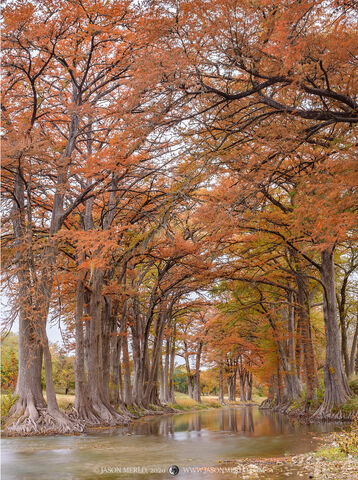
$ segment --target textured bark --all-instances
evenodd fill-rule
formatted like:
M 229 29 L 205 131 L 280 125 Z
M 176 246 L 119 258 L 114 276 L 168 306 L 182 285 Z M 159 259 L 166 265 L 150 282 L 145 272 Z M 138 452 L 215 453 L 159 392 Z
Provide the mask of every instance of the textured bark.
M 324 376 L 325 394 L 324 401 L 320 407 L 313 416 L 313 418 L 326 418 L 333 414 L 333 409 L 336 417 L 336 410 L 340 408 L 349 398 L 351 394 L 344 371 L 339 342 L 339 331 L 337 317 L 337 311 L 333 255 L 333 248 L 322 251 L 321 256 L 321 280 L 324 287 L 324 304 L 323 308 L 324 312 L 325 331 L 326 345 L 326 356 L 324 370 Z
M 76 301 L 75 326 L 76 344 L 75 367 L 75 412 L 77 417 L 89 424 L 99 424 L 99 419 L 92 407 L 90 403 L 87 382 L 85 372 L 84 347 L 83 317 L 85 296 L 84 285 L 80 279 L 77 284 Z
M 227 377 L 228 393 L 228 400 L 233 402 L 236 401 L 236 368 L 235 371 L 232 373 Z
M 105 400 L 109 403 L 110 401 L 109 382 L 110 384 L 110 335 L 112 331 L 112 324 L 113 320 L 112 313 L 112 300 L 104 296 L 103 300 L 102 319 L 101 321 L 102 325 L 102 372 L 103 392 Z
M 184 346 L 184 356 L 186 369 L 188 381 L 188 393 L 189 397 L 193 399 L 193 387 L 194 389 L 193 380 L 193 373 L 192 375 L 189 359 L 189 353 L 187 343 L 186 341 L 183 342 Z
M 161 358 L 160 367 L 161 374 L 160 389 L 160 401 L 163 403 L 169 403 L 169 374 L 170 352 L 170 340 L 168 337 L 165 342 L 165 350 L 164 365 Z
M 151 366 L 143 400 L 145 406 L 147 407 L 151 404 L 160 405 L 159 394 L 158 389 L 159 385 L 159 363 L 162 353 L 162 345 L 164 329 L 168 316 L 172 310 L 170 306 L 163 305 L 161 310 L 157 317 L 155 328 L 155 333 L 152 351 L 152 359 Z
M 219 389 L 218 400 L 220 404 L 224 404 L 224 381 L 223 376 L 224 378 L 223 371 L 223 366 L 221 362 L 220 361 L 219 368 Z
M 135 404 L 139 405 L 141 400 L 140 393 L 141 389 L 139 385 L 139 381 L 141 377 L 140 371 L 141 367 L 141 351 L 140 338 L 142 338 L 142 328 L 139 311 L 138 298 L 133 298 L 131 310 L 133 314 L 133 320 L 130 325 L 131 331 L 132 345 L 133 371 L 133 385 L 132 394 L 133 400 Z
M 89 324 L 88 365 L 88 376 L 89 396 L 91 404 L 97 415 L 104 424 L 121 424 L 129 419 L 129 415 L 125 411 L 123 415 L 119 415 L 111 405 L 103 390 L 103 364 L 102 341 L 102 330 L 101 326 L 103 302 L 102 292 L 104 276 L 102 271 L 94 270 L 92 277 L 92 289 L 89 309 L 91 318 Z
M 357 350 L 358 336 L 358 313 L 357 311 L 356 324 L 356 325 L 352 343 L 350 355 L 350 362 L 349 375 L 352 375 L 354 371 L 355 363 L 355 355 Z
M 277 345 L 282 367 L 285 376 L 286 390 L 286 396 L 285 401 L 290 402 L 294 401 L 300 396 L 301 390 L 296 370 L 292 370 L 288 360 L 287 355 L 281 340 L 279 339 L 277 326 L 272 316 L 268 314 L 269 321 L 271 325 L 273 331 L 273 335 Z M 278 384 L 280 392 L 281 401 L 283 400 L 283 396 L 281 390 L 281 381 L 279 379 Z M 280 370 L 278 367 L 278 375 L 281 379 Z
M 193 397 L 196 402 L 201 403 L 201 398 L 200 377 L 200 367 L 202 350 L 203 346 L 203 341 L 199 341 L 198 349 L 196 354 L 196 358 L 195 373 L 193 379 L 194 382 Z
M 246 376 L 245 374 L 243 375 L 239 375 L 240 385 L 240 399 L 242 402 L 246 402 L 247 401 L 246 392 Z
M 44 264 L 41 268 L 41 275 L 35 267 L 31 241 L 31 227 L 33 223 L 30 203 L 26 209 L 27 219 L 25 221 L 25 208 L 24 195 L 25 187 L 23 174 L 19 168 L 15 177 L 14 194 L 15 200 L 12 212 L 12 218 L 16 248 L 17 275 L 19 288 L 19 372 L 16 390 L 18 399 L 10 411 L 5 429 L 12 432 L 26 434 L 31 433 L 35 434 L 53 432 L 66 433 L 82 431 L 84 425 L 73 421 L 61 412 L 58 407 L 53 382 L 51 357 L 46 330 L 46 324 L 50 303 L 52 280 L 52 270 L 54 265 L 56 249 L 50 240 L 44 251 Z M 41 373 L 42 357 L 44 357 L 45 374 L 46 378 L 47 408 L 43 397 L 41 385 Z M 28 191 L 28 202 L 32 193 Z M 52 211 L 52 221 L 56 212 Z M 50 229 L 50 235 L 56 232 Z M 56 189 L 55 200 L 58 193 Z
M 247 399 L 246 394 L 246 379 L 247 371 L 243 364 L 243 360 L 242 356 L 240 356 L 238 362 L 237 374 L 239 378 L 240 386 L 240 400 L 245 403 Z
M 121 367 L 121 339 L 117 331 L 114 331 L 111 340 L 111 363 L 110 386 L 111 384 L 110 393 L 110 399 L 112 404 L 116 407 L 120 404 L 119 403 L 123 398 L 123 387 Z
M 247 372 L 246 382 L 247 388 L 247 393 L 246 397 L 247 401 L 252 401 L 252 390 L 253 380 L 253 376 L 251 372 Z
M 173 328 L 173 332 L 171 336 L 170 360 L 169 365 L 169 402 L 171 403 L 175 403 L 174 384 L 174 378 L 175 354 L 176 330 L 176 323 L 174 322 Z
M 126 301 L 123 308 L 123 312 L 121 317 L 120 328 L 121 343 L 122 347 L 123 359 L 123 401 L 126 406 L 131 406 L 133 402 L 132 393 L 131 383 L 130 364 L 128 346 L 127 315 L 127 304 Z
M 315 363 L 313 343 L 312 342 L 312 334 L 310 316 L 310 310 L 308 294 L 307 276 L 301 271 L 296 271 L 297 295 L 297 309 L 296 309 L 301 327 L 301 341 L 303 346 L 305 375 L 307 390 L 307 400 L 309 404 L 315 397 L 315 391 L 318 385 L 317 372 Z

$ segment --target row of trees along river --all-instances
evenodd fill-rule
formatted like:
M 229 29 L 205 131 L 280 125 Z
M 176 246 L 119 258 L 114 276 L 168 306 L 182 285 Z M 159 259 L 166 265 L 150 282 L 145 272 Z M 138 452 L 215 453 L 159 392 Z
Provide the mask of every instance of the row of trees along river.
M 19 330 L 19 367 L 15 401 L 5 427 L 15 433 L 75 432 L 94 424 L 119 424 L 131 417 L 130 408 L 146 410 L 173 401 L 173 374 L 176 355 L 183 355 L 188 373 L 190 394 L 200 402 L 200 369 L 204 362 L 216 368 L 222 401 L 224 382 L 228 381 L 231 400 L 238 382 L 248 397 L 253 382 L 266 386 L 268 406 L 294 409 L 315 419 L 342 418 L 355 401 L 347 379 L 357 370 L 357 234 L 357 97 L 358 19 L 353 2 L 309 0 L 280 2 L 243 0 L 138 2 L 93 0 L 31 0 L 27 2 L 7 2 L 3 10 L 3 238 L 3 283 L 9 307 L 5 329 L 17 318 Z M 59 409 L 54 388 L 52 358 L 45 325 L 59 321 L 69 349 L 75 354 L 75 407 L 69 415 Z M 45 370 L 46 402 L 41 385 L 42 364 Z

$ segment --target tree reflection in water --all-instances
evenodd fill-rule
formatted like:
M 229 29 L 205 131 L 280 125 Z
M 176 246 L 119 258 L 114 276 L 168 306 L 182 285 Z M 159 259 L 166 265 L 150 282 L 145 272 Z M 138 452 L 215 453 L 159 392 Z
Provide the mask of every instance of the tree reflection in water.
M 222 409 L 197 412 L 193 412 L 176 415 L 166 415 L 143 419 L 135 422 L 129 426 L 129 433 L 133 435 L 143 435 L 166 436 L 175 438 L 180 432 L 195 433 L 195 437 L 201 437 L 203 431 L 212 432 L 229 432 L 252 437 L 265 436 L 269 436 L 315 432 L 320 433 L 331 431 L 332 425 L 322 423 L 311 425 L 305 424 L 294 418 L 282 415 L 275 412 L 266 410 L 260 411 L 254 407 L 227 407 Z

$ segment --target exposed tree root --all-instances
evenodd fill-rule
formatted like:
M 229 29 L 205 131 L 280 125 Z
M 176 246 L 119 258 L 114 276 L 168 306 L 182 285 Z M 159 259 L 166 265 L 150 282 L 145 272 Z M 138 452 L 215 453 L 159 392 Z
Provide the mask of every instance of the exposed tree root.
M 288 402 L 277 404 L 273 399 L 265 399 L 258 408 L 261 410 L 270 410 L 293 417 L 297 417 L 309 422 L 320 421 L 324 421 L 347 422 L 352 421 L 354 416 L 358 412 L 347 412 L 342 409 L 323 403 L 313 414 L 308 403 L 296 408 L 292 403 Z
M 310 418 L 310 420 L 315 421 L 337 421 L 339 422 L 352 421 L 354 416 L 358 412 L 347 412 L 340 408 L 335 407 L 331 405 L 327 405 L 324 401 L 321 406 L 313 414 Z
M 19 416 L 15 414 L 10 415 L 5 424 L 5 433 L 21 435 L 25 436 L 30 435 L 66 434 L 81 433 L 85 430 L 85 423 L 82 421 L 73 419 L 59 411 L 50 412 L 47 408 L 36 408 L 33 404 L 29 403 L 23 413 Z
M 74 420 L 78 420 L 84 422 L 86 426 L 97 426 L 101 424 L 101 420 L 99 416 L 96 414 L 92 408 L 85 406 L 81 406 L 76 408 L 74 406 L 69 414 L 69 417 Z
M 259 409 L 263 410 L 264 409 L 273 409 L 275 405 L 275 403 L 273 399 L 267 398 L 260 404 Z
M 93 408 L 102 425 L 114 426 L 119 425 L 124 425 L 129 423 L 133 418 L 129 411 L 119 413 L 109 404 L 105 403 L 99 400 L 93 403 Z

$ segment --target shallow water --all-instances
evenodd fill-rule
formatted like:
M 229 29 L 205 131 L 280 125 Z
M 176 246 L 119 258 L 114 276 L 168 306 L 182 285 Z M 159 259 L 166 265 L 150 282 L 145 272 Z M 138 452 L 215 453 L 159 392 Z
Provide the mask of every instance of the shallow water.
M 325 423 L 306 425 L 286 416 L 267 411 L 259 411 L 257 407 L 229 407 L 204 411 L 144 418 L 133 422 L 129 427 L 101 430 L 77 436 L 63 436 L 12 438 L 1 439 L 2 455 L 2 479 L 7 480 L 73 480 L 118 479 L 122 480 L 189 479 L 215 480 L 242 477 L 230 474 L 230 460 L 237 460 L 248 457 L 274 457 L 308 452 L 317 445 L 321 433 L 330 432 L 339 427 L 331 423 Z M 179 465 L 180 473 L 174 477 L 168 473 L 169 465 Z M 289 478 L 282 473 L 269 478 Z M 288 476 L 291 480 L 302 478 L 292 473 Z M 217 468 L 226 469 L 228 473 L 221 473 Z M 194 473 L 193 467 L 202 469 Z

